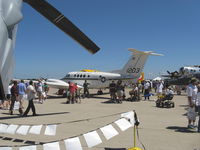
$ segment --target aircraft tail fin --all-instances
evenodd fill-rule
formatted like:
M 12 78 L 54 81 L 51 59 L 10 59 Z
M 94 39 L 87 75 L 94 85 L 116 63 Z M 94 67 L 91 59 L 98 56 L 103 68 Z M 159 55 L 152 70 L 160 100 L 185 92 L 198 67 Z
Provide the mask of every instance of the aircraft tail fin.
M 135 49 L 129 48 L 128 50 L 132 52 L 133 52 L 131 57 L 120 72 L 118 72 L 124 76 L 128 77 L 139 78 L 142 72 L 147 59 L 149 55 L 160 56 L 164 56 L 161 54 L 154 53 L 151 51 L 140 51 Z

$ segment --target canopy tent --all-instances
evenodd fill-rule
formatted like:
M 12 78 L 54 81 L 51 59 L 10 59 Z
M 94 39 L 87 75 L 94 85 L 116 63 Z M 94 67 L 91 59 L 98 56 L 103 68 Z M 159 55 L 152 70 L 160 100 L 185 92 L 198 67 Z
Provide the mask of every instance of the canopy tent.
M 155 80 L 159 81 L 163 79 L 161 77 L 157 77 L 153 79 L 153 81 L 157 81 Z

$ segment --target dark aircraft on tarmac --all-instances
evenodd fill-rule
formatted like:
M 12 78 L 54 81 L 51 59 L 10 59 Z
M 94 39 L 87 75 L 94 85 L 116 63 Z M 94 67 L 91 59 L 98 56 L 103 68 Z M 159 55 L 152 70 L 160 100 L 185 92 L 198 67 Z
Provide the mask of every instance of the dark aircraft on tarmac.
M 196 78 L 200 80 L 200 66 L 196 65 L 194 66 L 188 66 L 182 67 L 177 71 L 171 72 L 167 71 L 168 75 L 161 75 L 164 77 L 168 77 L 165 79 L 165 83 L 167 83 L 167 85 L 188 85 L 190 82 L 191 78 Z

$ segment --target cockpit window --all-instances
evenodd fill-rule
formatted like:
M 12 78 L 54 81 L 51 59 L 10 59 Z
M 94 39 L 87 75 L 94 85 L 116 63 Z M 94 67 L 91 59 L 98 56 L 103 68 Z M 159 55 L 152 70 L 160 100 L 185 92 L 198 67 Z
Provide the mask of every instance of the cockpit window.
M 70 77 L 70 74 L 67 74 L 66 77 Z

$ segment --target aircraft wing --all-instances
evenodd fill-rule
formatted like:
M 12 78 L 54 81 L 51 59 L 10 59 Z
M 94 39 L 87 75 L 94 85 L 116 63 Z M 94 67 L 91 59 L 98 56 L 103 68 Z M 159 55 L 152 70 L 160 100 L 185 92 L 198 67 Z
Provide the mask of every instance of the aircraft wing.
M 171 75 L 160 75 L 163 77 L 171 77 Z
M 69 88 L 69 84 L 67 82 L 57 79 L 47 79 L 45 83 L 50 87 L 52 88 L 61 89 L 68 89 Z M 82 86 L 78 85 L 77 84 L 78 88 L 84 88 Z
M 65 82 L 61 83 L 62 82 L 58 82 L 54 81 L 56 82 L 48 81 L 48 79 L 45 83 L 51 88 L 62 89 L 68 89 L 69 85 L 69 84 Z

